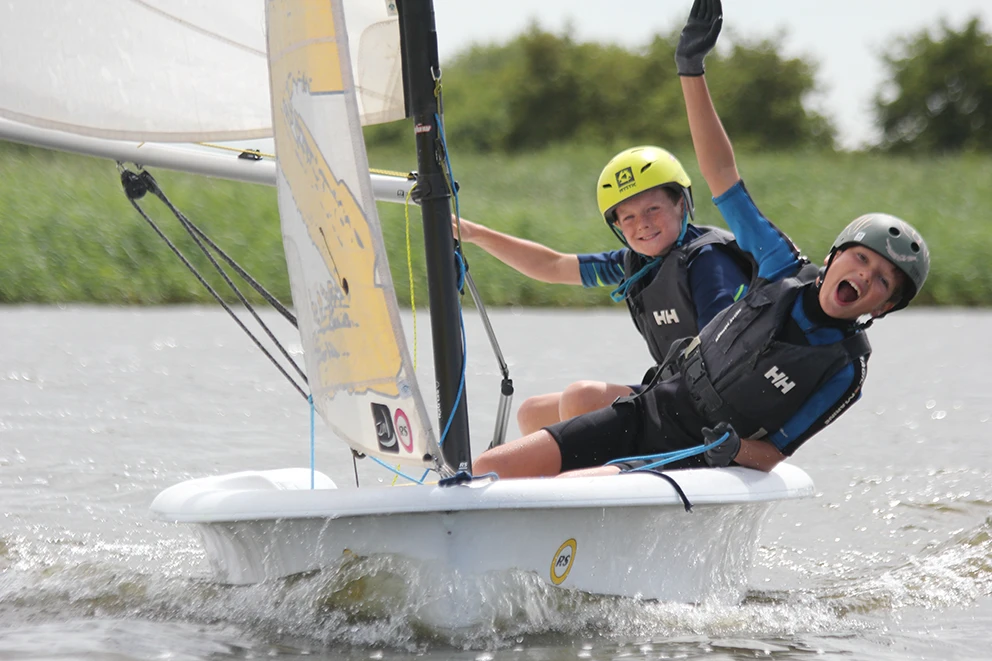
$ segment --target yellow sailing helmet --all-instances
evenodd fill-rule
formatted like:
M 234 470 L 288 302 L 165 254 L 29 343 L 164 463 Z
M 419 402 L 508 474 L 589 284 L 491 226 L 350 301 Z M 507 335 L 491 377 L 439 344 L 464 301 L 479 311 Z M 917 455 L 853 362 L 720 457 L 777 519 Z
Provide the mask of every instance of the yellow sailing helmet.
M 615 220 L 614 214 L 616 206 L 638 194 L 655 187 L 664 186 L 670 187 L 680 192 L 685 201 L 686 217 L 694 217 L 694 212 L 690 179 L 681 164 L 670 152 L 655 146 L 639 146 L 622 151 L 609 161 L 600 175 L 597 186 L 597 200 L 599 208 L 606 222 L 612 227 Z

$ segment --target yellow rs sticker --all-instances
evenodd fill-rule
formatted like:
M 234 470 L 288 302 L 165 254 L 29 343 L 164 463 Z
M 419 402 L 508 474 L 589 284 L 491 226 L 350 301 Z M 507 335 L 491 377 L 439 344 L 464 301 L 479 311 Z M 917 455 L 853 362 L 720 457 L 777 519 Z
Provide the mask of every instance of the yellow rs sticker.
M 574 562 L 577 547 L 575 539 L 569 539 L 562 544 L 556 552 L 551 564 L 550 571 L 550 577 L 553 584 L 559 585 L 563 583 L 567 577 Z

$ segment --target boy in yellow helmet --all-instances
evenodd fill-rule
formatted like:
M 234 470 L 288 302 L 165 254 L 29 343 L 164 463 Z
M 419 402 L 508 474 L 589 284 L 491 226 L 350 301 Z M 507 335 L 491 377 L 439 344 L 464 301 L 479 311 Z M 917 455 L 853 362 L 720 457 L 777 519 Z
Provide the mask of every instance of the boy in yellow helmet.
M 473 468 L 477 474 L 494 472 L 501 477 L 547 476 L 566 471 L 585 475 L 644 469 L 671 458 L 673 467 L 738 465 L 768 471 L 841 415 L 860 397 L 871 349 L 865 331 L 872 320 L 906 306 L 923 285 L 929 270 L 929 250 L 919 233 L 905 221 L 887 214 L 870 213 L 853 220 L 837 237 L 821 269 L 807 261 L 789 238 L 759 212 L 739 176 L 733 149 L 712 103 L 704 76 L 703 59 L 714 46 L 722 24 L 721 0 L 695 0 L 675 54 L 695 151 L 715 203 L 742 247 L 754 257 L 758 271 L 745 296 L 715 316 L 671 361 L 672 374 L 637 395 L 621 399 L 609 406 L 551 426 L 480 455 Z
M 658 147 L 638 146 L 619 153 L 604 167 L 597 185 L 597 200 L 603 218 L 625 247 L 616 250 L 592 254 L 564 254 L 537 243 L 515 237 L 461 219 L 461 240 L 478 246 L 525 275 L 544 282 L 587 286 L 617 286 L 610 296 L 616 301 L 626 301 L 635 325 L 641 333 L 656 364 L 662 363 L 673 341 L 694 334 L 717 313 L 742 294 L 750 280 L 751 262 L 741 253 L 728 231 L 689 224 L 693 211 L 690 178 L 672 154 Z M 564 391 L 535 396 L 524 401 L 518 412 L 518 424 L 523 434 L 601 407 L 639 390 L 640 387 L 586 380 L 570 384 Z

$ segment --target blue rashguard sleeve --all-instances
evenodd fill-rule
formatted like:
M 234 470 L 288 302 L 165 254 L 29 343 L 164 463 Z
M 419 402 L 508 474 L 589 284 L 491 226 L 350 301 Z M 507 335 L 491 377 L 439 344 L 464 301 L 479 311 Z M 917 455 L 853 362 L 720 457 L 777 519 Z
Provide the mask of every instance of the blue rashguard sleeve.
M 820 390 L 813 395 L 782 428 L 767 437 L 782 454 L 790 455 L 805 441 L 823 428 L 849 406 L 857 401 L 861 396 L 860 383 L 861 379 L 854 364 L 850 364 L 829 379 Z M 839 405 L 841 406 L 836 415 L 831 412 Z
M 583 286 L 588 288 L 618 285 L 624 279 L 623 262 L 627 249 L 616 250 L 592 254 L 579 254 L 578 257 L 580 274 Z
M 736 238 L 739 246 L 753 256 L 758 265 L 758 277 L 767 281 L 774 281 L 793 274 L 800 261 L 800 253 L 789 237 L 782 232 L 758 210 L 740 179 L 735 185 L 713 201 Z
M 735 259 L 719 246 L 710 245 L 702 248 L 688 266 L 689 284 L 696 312 L 698 327 L 702 328 L 718 313 L 740 298 L 746 290 L 750 279 Z
M 783 454 L 791 455 L 802 443 L 829 424 L 860 398 L 861 390 L 867 371 L 867 361 L 863 358 L 847 365 L 827 380 L 779 430 L 769 434 L 768 438 Z M 835 343 L 843 339 L 843 333 L 835 328 L 815 327 L 806 315 L 801 299 L 796 301 L 792 311 L 792 318 L 803 330 L 809 343 L 814 346 Z

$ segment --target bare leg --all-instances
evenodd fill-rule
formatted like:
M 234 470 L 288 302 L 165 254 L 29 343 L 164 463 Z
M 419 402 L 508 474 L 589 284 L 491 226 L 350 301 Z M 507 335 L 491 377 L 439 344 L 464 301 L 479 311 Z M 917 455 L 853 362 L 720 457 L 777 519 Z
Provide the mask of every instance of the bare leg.
M 562 392 L 531 396 L 523 402 L 518 410 L 517 415 L 518 426 L 522 435 L 528 435 L 549 425 L 559 422 L 559 409 Z
M 582 469 L 577 469 L 560 473 L 557 477 L 565 478 L 572 477 L 588 477 L 612 475 L 619 474 L 620 468 L 614 465 L 600 466 Z
M 634 392 L 627 386 L 595 381 L 578 381 L 568 386 L 561 395 L 559 414 L 561 420 L 567 420 L 579 415 L 609 406 L 619 397 L 629 396 Z
M 557 443 L 550 433 L 543 429 L 521 438 L 485 451 L 473 464 L 473 474 L 478 475 L 494 472 L 501 478 L 555 476 L 561 472 L 561 454 Z

